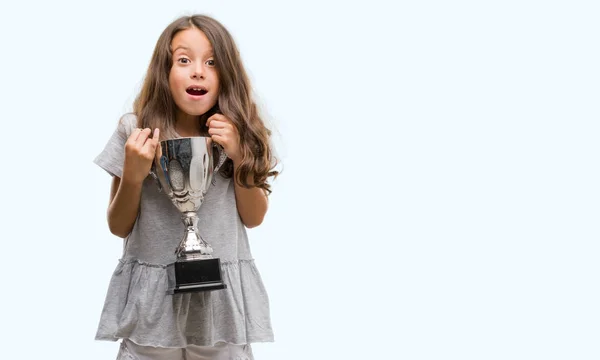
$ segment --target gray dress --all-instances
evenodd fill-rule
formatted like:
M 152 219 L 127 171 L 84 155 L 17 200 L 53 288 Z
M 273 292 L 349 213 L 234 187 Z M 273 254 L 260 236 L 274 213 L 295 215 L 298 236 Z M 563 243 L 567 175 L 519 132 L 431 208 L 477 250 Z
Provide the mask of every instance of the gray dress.
M 207 346 L 221 341 L 239 344 L 273 341 L 269 307 L 269 299 L 251 253 L 245 228 L 240 219 L 236 206 L 233 180 L 215 174 L 216 184 L 210 188 L 200 209 L 198 226 L 202 236 L 214 247 L 213 255 L 221 259 L 223 277 L 228 289 L 207 292 L 167 295 L 167 266 L 176 260 L 174 251 L 183 237 L 184 226 L 179 212 L 164 194 L 160 193 L 150 177 L 145 180 L 143 185 L 139 215 L 130 234 L 125 240 L 123 254 L 117 265 L 110 281 L 96 336 L 97 340 L 117 340 L 125 337 L 140 345 L 160 347 L 184 347 L 189 344 Z M 127 113 L 122 119 L 102 152 L 93 161 L 113 176 L 121 177 L 124 160 L 124 145 L 131 132 L 136 126 L 136 116 Z

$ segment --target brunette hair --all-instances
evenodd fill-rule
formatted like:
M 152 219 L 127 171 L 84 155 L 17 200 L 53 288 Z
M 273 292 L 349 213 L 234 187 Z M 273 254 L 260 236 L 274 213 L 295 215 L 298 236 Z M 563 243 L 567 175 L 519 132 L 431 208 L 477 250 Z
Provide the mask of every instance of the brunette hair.
M 137 126 L 141 128 L 160 128 L 162 140 L 175 136 L 175 117 L 177 107 L 172 97 L 169 86 L 169 75 L 172 65 L 172 40 L 177 33 L 185 29 L 196 28 L 204 33 L 213 47 L 215 66 L 217 70 L 220 90 L 216 107 L 224 115 L 230 119 L 239 132 L 242 160 L 236 171 L 236 182 L 247 188 L 251 187 L 247 180 L 252 176 L 253 185 L 271 193 L 270 186 L 267 182 L 268 176 L 276 177 L 280 172 L 273 170 L 277 164 L 270 142 L 271 132 L 265 125 L 251 94 L 251 85 L 236 45 L 230 33 L 220 22 L 206 15 L 182 16 L 167 26 L 158 39 L 140 92 L 134 102 L 134 113 L 137 117 Z M 228 159 L 220 172 L 225 177 L 233 177 L 233 160 Z M 207 113 L 199 117 L 199 126 L 202 131 L 206 131 Z

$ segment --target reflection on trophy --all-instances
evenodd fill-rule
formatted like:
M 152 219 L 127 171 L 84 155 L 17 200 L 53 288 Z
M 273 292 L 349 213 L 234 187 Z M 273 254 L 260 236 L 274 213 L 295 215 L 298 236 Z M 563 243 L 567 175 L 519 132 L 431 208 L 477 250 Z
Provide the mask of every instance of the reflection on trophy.
M 176 250 L 177 259 L 173 266 L 168 267 L 169 294 L 188 292 L 216 290 L 227 288 L 222 279 L 220 259 L 212 256 L 212 248 L 201 236 L 197 226 L 198 220 L 197 213 L 212 182 L 213 176 L 226 160 L 227 156 L 219 145 L 213 142 L 210 137 L 188 137 L 161 141 L 156 157 L 151 170 L 151 174 L 157 181 L 160 190 L 167 195 L 175 206 L 182 214 L 182 220 L 185 226 L 183 238 Z

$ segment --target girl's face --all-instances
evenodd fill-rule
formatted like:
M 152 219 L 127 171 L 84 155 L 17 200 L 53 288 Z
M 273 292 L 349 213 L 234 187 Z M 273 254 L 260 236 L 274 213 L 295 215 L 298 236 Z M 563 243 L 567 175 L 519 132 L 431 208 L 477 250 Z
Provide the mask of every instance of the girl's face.
M 179 110 L 178 117 L 187 115 L 198 116 L 204 114 L 217 103 L 219 91 L 219 82 L 214 60 L 212 46 L 205 34 L 196 28 L 190 28 L 179 32 L 174 37 L 171 43 L 173 65 L 169 74 L 169 85 L 172 96 Z

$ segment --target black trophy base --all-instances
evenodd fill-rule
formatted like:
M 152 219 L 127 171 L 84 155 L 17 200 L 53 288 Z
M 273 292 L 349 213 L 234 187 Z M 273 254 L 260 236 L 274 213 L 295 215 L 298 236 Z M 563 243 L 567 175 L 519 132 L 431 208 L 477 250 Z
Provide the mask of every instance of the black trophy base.
M 209 259 L 179 260 L 167 268 L 168 274 L 168 279 L 169 287 L 166 294 L 171 294 L 191 292 L 210 291 L 224 289 L 227 287 L 223 282 L 220 262 L 220 258 L 211 258 Z

